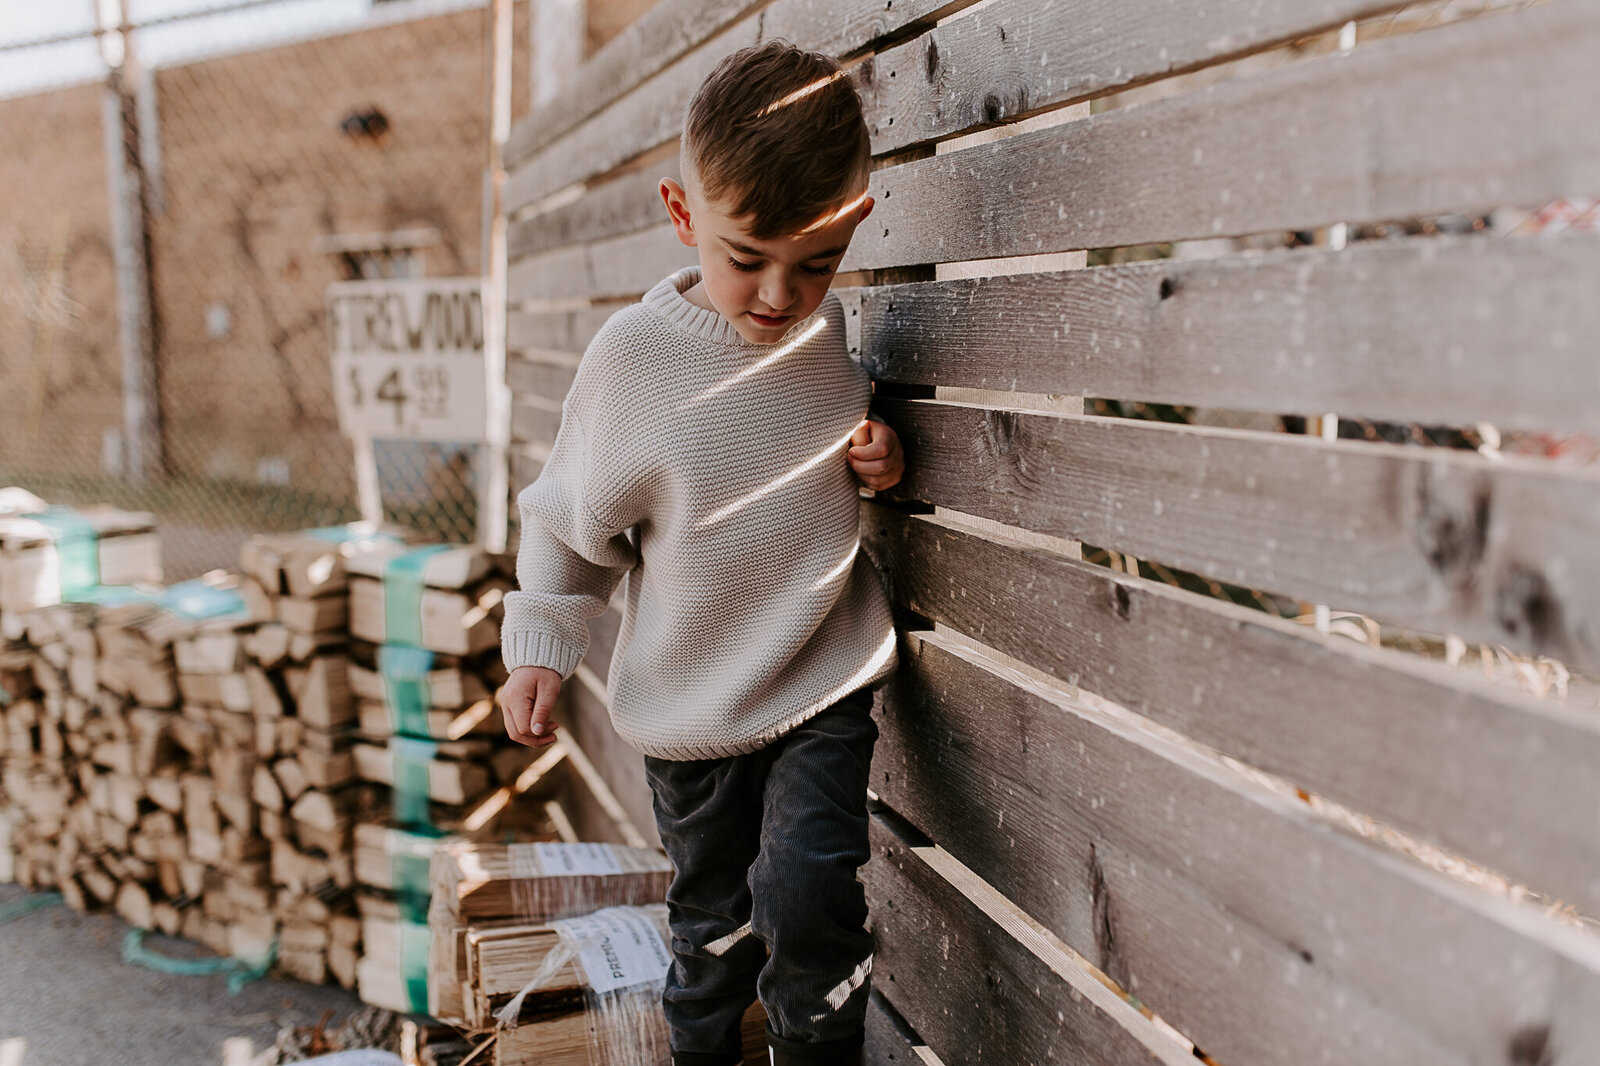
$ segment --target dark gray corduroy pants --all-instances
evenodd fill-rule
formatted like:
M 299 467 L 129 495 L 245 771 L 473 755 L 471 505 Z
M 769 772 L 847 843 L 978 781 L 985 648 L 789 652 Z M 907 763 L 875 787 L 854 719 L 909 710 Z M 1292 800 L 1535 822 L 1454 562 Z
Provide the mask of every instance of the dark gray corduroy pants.
M 870 715 L 873 694 L 864 687 L 832 705 L 763 749 L 731 758 L 684 761 L 645 758 L 659 833 L 676 873 L 667 894 L 673 958 L 663 998 L 676 1063 L 710 1066 L 739 1063 L 740 1018 L 758 994 L 768 1013 L 768 1040 L 794 1061 L 829 1063 L 859 1061 L 873 950 L 864 891 L 855 874 L 868 857 L 866 795 L 871 754 L 879 732 Z

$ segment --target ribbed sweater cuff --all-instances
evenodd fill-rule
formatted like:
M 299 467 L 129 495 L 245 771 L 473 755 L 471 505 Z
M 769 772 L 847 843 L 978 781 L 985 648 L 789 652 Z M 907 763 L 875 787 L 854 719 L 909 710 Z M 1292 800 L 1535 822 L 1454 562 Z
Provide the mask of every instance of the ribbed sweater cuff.
M 539 666 L 554 670 L 565 680 L 571 677 L 582 658 L 582 651 L 546 633 L 506 631 L 502 632 L 502 652 L 504 663 L 508 671 L 524 666 Z

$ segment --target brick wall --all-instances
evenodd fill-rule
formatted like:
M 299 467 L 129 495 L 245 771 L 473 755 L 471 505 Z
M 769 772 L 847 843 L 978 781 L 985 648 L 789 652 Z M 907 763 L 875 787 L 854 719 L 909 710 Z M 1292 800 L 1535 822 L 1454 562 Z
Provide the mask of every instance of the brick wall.
M 103 434 L 121 426 L 121 365 L 116 322 L 115 285 L 99 85 L 61 89 L 24 98 L 0 100 L 0 274 L 0 456 L 0 467 L 41 471 L 97 471 L 100 464 Z
M 428 275 L 474 274 L 480 270 L 482 171 L 487 156 L 489 12 L 485 7 L 161 68 L 155 74 L 159 176 L 150 220 L 164 448 L 169 472 L 184 478 L 244 484 L 287 471 L 291 488 L 336 498 L 352 495 L 350 445 L 338 434 L 325 336 L 325 289 L 345 274 L 331 243 L 364 234 L 414 230 L 434 235 L 417 253 Z M 41 482 L 40 491 L 100 493 L 107 434 L 121 433 L 121 375 L 100 85 L 87 85 L 0 101 L 0 356 L 0 475 L 63 474 L 77 481 Z M 593 51 L 647 9 L 651 0 L 590 0 L 587 49 Z M 529 100 L 530 3 L 515 4 L 514 104 L 519 119 Z M 382 112 L 388 128 L 376 135 L 345 132 L 345 119 L 374 111 Z
M 324 330 L 326 286 L 345 276 L 330 243 L 362 234 L 425 230 L 435 236 L 417 251 L 428 276 L 475 274 L 480 268 L 482 173 L 487 157 L 487 9 L 413 21 L 166 69 L 157 76 L 166 207 L 155 226 L 155 276 L 162 335 L 163 400 L 171 465 L 179 472 L 209 478 L 255 479 L 263 462 L 286 462 L 292 484 L 348 488 L 349 446 L 338 433 Z M 388 125 L 381 133 L 346 131 L 346 119 L 377 111 Z M 525 80 L 527 56 L 526 4 L 518 4 L 517 69 Z

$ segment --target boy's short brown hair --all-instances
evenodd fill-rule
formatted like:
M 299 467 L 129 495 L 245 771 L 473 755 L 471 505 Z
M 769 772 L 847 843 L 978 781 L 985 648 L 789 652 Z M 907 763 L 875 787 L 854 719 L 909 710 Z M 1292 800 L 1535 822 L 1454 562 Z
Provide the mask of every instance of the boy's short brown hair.
M 804 51 L 783 40 L 735 51 L 720 62 L 697 91 L 688 109 L 682 141 L 682 166 L 686 177 L 698 182 L 701 194 L 735 219 L 745 220 L 751 236 L 762 240 L 800 232 L 865 192 L 870 164 L 870 143 L 858 94 L 837 61 L 821 53 Z

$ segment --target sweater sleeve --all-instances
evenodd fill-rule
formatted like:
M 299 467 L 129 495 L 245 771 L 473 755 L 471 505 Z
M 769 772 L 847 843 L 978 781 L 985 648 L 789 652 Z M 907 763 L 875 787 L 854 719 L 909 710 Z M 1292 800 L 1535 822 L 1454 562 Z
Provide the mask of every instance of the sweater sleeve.
M 507 670 L 529 665 L 547 667 L 570 679 L 589 645 L 588 619 L 603 613 L 616 586 L 637 561 L 637 553 L 620 525 L 598 519 L 595 512 L 611 513 L 615 510 L 590 499 L 591 486 L 608 482 L 604 471 L 596 470 L 596 455 L 587 445 L 583 423 L 576 410 L 568 404 L 550 459 L 537 479 L 521 492 L 518 499 L 521 533 L 517 562 L 519 590 L 506 594 L 501 648 Z

